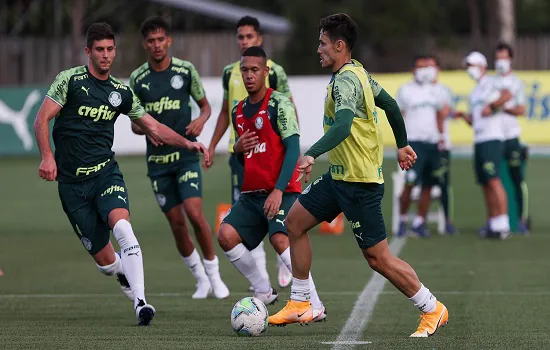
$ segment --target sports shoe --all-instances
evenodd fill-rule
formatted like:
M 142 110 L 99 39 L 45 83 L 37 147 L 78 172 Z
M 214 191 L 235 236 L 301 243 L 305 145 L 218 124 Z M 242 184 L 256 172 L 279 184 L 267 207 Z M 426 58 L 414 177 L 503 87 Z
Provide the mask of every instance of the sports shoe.
M 292 274 L 284 263 L 278 263 L 278 283 L 281 288 L 285 288 L 289 286 L 292 280 Z
M 399 225 L 398 230 L 396 234 L 397 237 L 403 237 L 407 236 L 407 227 L 406 222 L 400 222 Z
M 151 322 L 154 317 L 156 312 L 155 308 L 151 305 L 147 304 L 142 300 L 138 300 L 140 301 L 136 307 L 136 317 L 138 321 L 138 325 L 141 326 L 146 326 L 150 325 Z
M 130 301 L 134 301 L 134 296 L 132 292 L 128 281 L 124 274 L 116 274 L 116 278 L 120 286 L 122 292 Z
M 212 290 L 214 295 L 217 299 L 224 299 L 229 297 L 230 293 L 229 289 L 221 279 L 222 278 L 214 278 L 210 280 L 212 286 Z
M 450 222 L 446 222 L 445 227 L 445 234 L 454 235 L 455 235 L 458 231 L 455 225 Z
M 271 289 L 268 293 L 254 293 L 254 297 L 259 299 L 261 301 L 266 305 L 268 305 L 272 304 L 276 302 L 278 298 L 278 294 L 277 291 L 272 288 Z
M 478 235 L 482 238 L 486 238 L 488 236 L 490 229 L 488 221 L 487 223 L 478 230 Z
M 420 322 L 416 332 L 410 335 L 410 337 L 427 337 L 432 336 L 436 332 L 439 327 L 445 326 L 448 322 L 448 310 L 441 302 L 437 301 L 435 311 L 428 313 L 423 313 L 420 317 Z
M 313 322 L 318 322 L 323 321 L 325 320 L 327 316 L 327 312 L 325 307 L 324 305 L 319 309 L 313 308 Z
M 212 286 L 209 280 L 207 279 L 202 279 L 204 280 L 199 280 L 196 285 L 197 288 L 195 293 L 192 295 L 192 299 L 205 299 L 209 296 L 208 295 L 212 293 Z
M 430 234 L 428 229 L 427 228 L 425 223 L 421 224 L 416 227 L 412 227 L 411 231 L 417 235 L 417 236 L 422 238 L 426 238 L 430 237 Z
M 523 235 L 529 235 L 530 227 L 529 219 L 523 219 L 519 221 L 518 229 L 519 233 Z
M 224 299 L 229 297 L 230 293 L 228 288 L 225 284 L 221 278 L 219 270 L 219 261 L 216 256 L 213 261 L 205 260 L 203 261 L 204 263 L 205 272 L 208 277 L 214 296 L 218 299 Z
M 297 323 L 304 324 L 310 324 L 313 320 L 313 309 L 309 301 L 297 301 L 289 300 L 283 309 L 268 318 L 269 325 L 276 326 L 284 326 L 287 324 Z

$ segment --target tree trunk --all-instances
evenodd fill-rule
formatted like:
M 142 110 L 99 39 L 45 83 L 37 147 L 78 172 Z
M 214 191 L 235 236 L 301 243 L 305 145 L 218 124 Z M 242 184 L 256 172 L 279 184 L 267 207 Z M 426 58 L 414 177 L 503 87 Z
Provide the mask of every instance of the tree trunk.
M 87 4 L 87 0 L 74 0 L 71 12 L 72 26 L 72 33 L 71 37 L 72 47 L 72 65 L 77 66 L 82 64 L 81 60 L 82 50 L 85 45 L 82 40 L 82 32 L 83 18 L 85 10 Z
M 514 0 L 498 0 L 498 7 L 500 27 L 499 40 L 506 43 L 513 45 L 515 41 L 516 32 L 515 23 L 515 7 Z
M 481 36 L 480 17 L 478 4 L 477 0 L 468 0 L 467 3 L 469 13 L 470 21 L 470 37 L 471 43 L 475 48 L 479 48 L 481 43 Z

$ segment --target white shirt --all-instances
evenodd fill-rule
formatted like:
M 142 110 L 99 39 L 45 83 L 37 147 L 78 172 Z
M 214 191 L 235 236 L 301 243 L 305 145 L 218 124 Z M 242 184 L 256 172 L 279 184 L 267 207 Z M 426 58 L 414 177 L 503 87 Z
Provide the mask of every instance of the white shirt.
M 515 74 L 511 73 L 505 76 L 495 76 L 499 89 L 506 89 L 512 94 L 512 98 L 504 104 L 503 109 L 513 108 L 519 105 L 525 105 L 526 103 L 525 91 L 523 83 Z M 520 127 L 516 116 L 505 112 L 503 110 L 498 113 L 501 119 L 503 125 L 504 139 L 507 140 L 517 138 L 520 136 L 521 132 L 521 127 Z
M 484 75 L 469 95 L 470 110 L 472 115 L 472 125 L 474 132 L 474 143 L 478 143 L 496 140 L 503 140 L 504 136 L 502 122 L 500 116 L 497 114 L 493 114 L 489 116 L 482 116 L 482 111 L 484 107 L 498 99 L 500 95 L 499 88 L 494 78 L 486 75 Z
M 403 114 L 405 120 L 408 139 L 410 141 L 416 141 L 432 143 L 438 143 L 440 139 L 440 135 L 437 126 L 437 111 L 443 107 L 438 101 L 438 97 L 432 84 L 420 84 L 414 81 L 405 84 L 400 87 L 397 93 L 396 100 Z
M 438 83 L 434 83 L 433 86 L 436 94 L 441 105 L 445 105 L 449 106 L 453 110 L 454 108 L 454 102 L 451 90 L 446 86 L 442 84 Z M 449 116 L 445 116 L 443 124 L 443 128 L 444 150 L 450 150 L 452 147 L 450 132 L 450 120 Z

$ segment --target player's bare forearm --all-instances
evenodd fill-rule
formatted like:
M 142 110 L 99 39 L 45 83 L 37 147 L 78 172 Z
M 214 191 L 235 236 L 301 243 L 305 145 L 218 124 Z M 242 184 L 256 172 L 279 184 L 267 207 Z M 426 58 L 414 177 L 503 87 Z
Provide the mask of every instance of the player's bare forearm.
M 229 126 L 229 121 L 228 100 L 223 100 L 222 108 L 220 112 L 217 120 L 216 125 L 209 147 L 209 149 L 215 149 L 215 148 L 223 136 Z
M 199 105 L 200 111 L 199 118 L 203 118 L 206 120 L 208 120 L 210 118 L 212 110 L 211 111 L 211 106 L 205 96 L 204 98 L 198 101 L 197 100 L 198 107 Z
M 61 110 L 61 106 L 60 106 L 47 97 L 46 96 L 41 107 L 37 114 L 33 127 L 38 146 L 42 159 L 53 159 L 53 154 L 50 143 L 49 130 L 49 124 L 50 120 L 54 118 Z
M 501 94 L 500 96 L 497 100 L 490 104 L 491 108 L 498 108 L 505 104 L 507 102 L 513 97 L 509 90 L 503 89 L 505 90 L 501 90 Z
M 440 134 L 443 134 L 444 130 L 444 121 L 447 115 L 449 110 L 444 108 L 437 112 L 437 127 Z
M 505 109 L 504 111 L 509 114 L 516 116 L 521 116 L 525 115 L 525 106 L 523 105 L 519 105 L 514 107 Z
M 138 135 L 145 135 L 144 131 L 134 122 L 131 123 L 131 128 L 132 132 Z

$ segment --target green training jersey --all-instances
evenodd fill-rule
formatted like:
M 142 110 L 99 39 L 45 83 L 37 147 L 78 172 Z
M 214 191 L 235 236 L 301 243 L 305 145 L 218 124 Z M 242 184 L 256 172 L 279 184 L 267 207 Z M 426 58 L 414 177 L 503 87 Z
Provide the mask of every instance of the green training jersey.
M 273 91 L 268 102 L 268 114 L 273 130 L 280 136 L 282 140 L 293 135 L 300 135 L 298 123 L 294 106 L 290 99 L 282 93 L 277 91 Z M 259 110 L 262 104 L 263 100 L 255 104 L 249 103 L 248 97 L 245 97 L 243 105 L 243 114 L 245 119 L 253 118 Z M 231 132 L 233 132 L 236 140 L 238 139 L 236 117 L 237 105 L 232 108 L 231 117 L 232 123 L 235 127 Z M 277 116 L 275 118 L 271 116 Z
M 191 98 L 196 101 L 203 99 L 205 94 L 199 75 L 192 63 L 173 57 L 168 68 L 160 73 L 151 69 L 149 63 L 145 63 L 133 72 L 130 77 L 130 86 L 140 100 L 145 110 L 155 118 L 192 142 L 197 141 L 195 136 L 185 136 L 186 128 L 191 122 Z M 164 174 L 180 167 L 183 162 L 198 162 L 198 154 L 187 150 L 167 145 L 156 147 L 147 139 L 147 149 L 146 156 L 148 167 L 148 176 L 154 176 Z
M 60 113 L 56 116 L 53 131 L 53 139 L 55 146 L 55 158 L 58 169 L 58 182 L 74 182 L 88 179 L 98 175 L 110 165 L 115 163 L 112 147 L 114 136 L 114 125 L 117 118 L 121 113 L 128 115 L 132 119 L 138 119 L 146 114 L 132 90 L 121 81 L 111 76 L 105 80 L 100 80 L 91 75 L 87 66 L 78 66 L 59 73 L 48 91 L 47 96 L 62 107 Z

